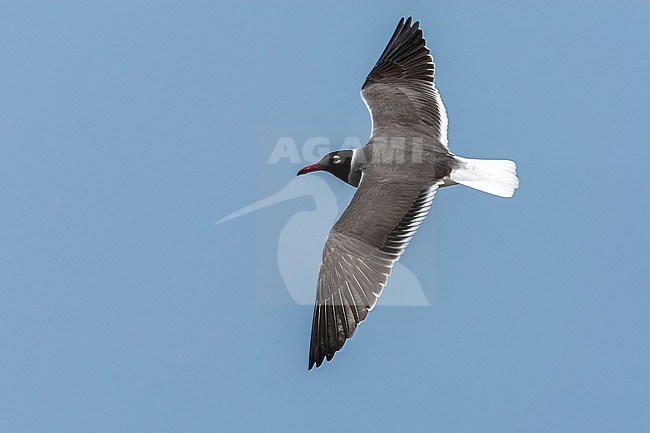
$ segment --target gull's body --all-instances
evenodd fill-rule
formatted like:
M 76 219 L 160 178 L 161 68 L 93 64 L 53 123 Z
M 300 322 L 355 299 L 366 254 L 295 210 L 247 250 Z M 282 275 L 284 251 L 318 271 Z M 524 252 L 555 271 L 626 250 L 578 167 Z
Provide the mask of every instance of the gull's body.
M 324 359 L 331 360 L 372 309 L 386 284 L 392 268 L 427 215 L 437 189 L 442 186 L 461 184 L 503 197 L 511 197 L 518 185 L 514 162 L 502 160 L 477 160 L 458 157 L 449 151 L 447 140 L 447 114 L 434 82 L 434 64 L 417 22 L 413 24 L 410 18 L 401 20 L 390 41 L 363 85 L 361 95 L 370 112 L 372 120 L 372 133 L 368 144 L 361 149 L 332 152 L 317 163 L 303 168 L 299 174 L 320 170 L 328 171 L 340 179 L 358 188 L 350 203 L 332 229 L 325 244 L 319 277 L 312 326 L 309 361 L 309 368 L 321 365 Z

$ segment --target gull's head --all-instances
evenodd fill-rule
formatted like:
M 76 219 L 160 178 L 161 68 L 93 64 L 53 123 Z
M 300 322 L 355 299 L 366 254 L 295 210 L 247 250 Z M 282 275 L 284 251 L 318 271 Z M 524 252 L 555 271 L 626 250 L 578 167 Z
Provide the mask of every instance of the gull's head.
M 356 176 L 353 175 L 352 162 L 354 153 L 353 150 L 338 150 L 330 153 L 324 156 L 321 160 L 316 163 L 305 166 L 296 174 L 299 176 L 308 173 L 318 171 L 325 171 L 353 186 L 358 186 L 358 181 L 355 181 Z

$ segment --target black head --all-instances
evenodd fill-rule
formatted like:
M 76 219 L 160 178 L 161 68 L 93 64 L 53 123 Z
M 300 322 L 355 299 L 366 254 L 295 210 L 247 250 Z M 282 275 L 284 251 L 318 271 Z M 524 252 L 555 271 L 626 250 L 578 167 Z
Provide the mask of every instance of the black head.
M 328 172 L 347 183 L 353 186 L 357 187 L 359 183 L 359 175 L 358 177 L 355 169 L 354 173 L 352 169 L 353 150 L 339 150 L 325 155 L 319 162 L 304 167 L 297 173 L 300 175 L 316 171 L 324 171 Z

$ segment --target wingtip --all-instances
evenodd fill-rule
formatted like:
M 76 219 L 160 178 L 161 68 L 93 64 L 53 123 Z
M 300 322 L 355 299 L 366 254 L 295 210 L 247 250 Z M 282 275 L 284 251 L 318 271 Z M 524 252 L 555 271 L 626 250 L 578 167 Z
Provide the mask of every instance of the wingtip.
M 399 22 L 397 26 L 411 27 L 417 29 L 419 29 L 420 24 L 419 20 L 413 21 L 413 16 L 408 16 L 410 17 L 402 17 Z
M 313 369 L 321 367 L 321 365 L 325 364 L 325 361 L 331 361 L 336 353 L 337 352 L 327 353 L 326 354 L 320 353 L 314 355 L 310 355 L 308 366 L 308 371 Z
M 309 360 L 308 367 L 308 371 L 311 371 L 312 369 L 320 367 L 323 361 L 322 359 L 320 360 L 319 360 L 316 358 L 310 358 Z

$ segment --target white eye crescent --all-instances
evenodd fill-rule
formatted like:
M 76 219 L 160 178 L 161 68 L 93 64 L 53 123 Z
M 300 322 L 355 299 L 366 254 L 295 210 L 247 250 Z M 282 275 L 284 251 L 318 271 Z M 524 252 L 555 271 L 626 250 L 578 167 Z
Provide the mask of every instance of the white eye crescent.
M 334 163 L 338 163 L 341 162 L 340 159 L 341 158 L 337 155 L 336 155 L 334 156 L 333 157 L 333 161 Z

